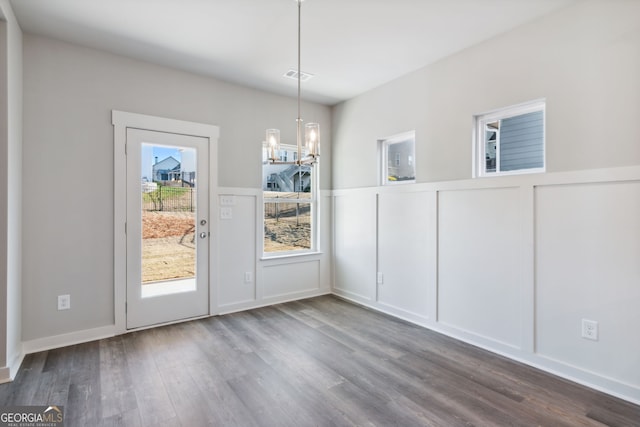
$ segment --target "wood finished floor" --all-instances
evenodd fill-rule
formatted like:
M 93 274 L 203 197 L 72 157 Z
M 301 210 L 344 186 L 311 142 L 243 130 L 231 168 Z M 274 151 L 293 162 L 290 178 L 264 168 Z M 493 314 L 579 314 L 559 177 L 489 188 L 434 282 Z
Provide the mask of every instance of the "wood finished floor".
M 441 335 L 332 297 L 328 296 L 126 334 L 118 337 L 27 355 L 14 382 L 0 385 L 0 405 L 64 405 L 66 426 L 352 426 L 640 426 L 640 407 L 564 380 Z

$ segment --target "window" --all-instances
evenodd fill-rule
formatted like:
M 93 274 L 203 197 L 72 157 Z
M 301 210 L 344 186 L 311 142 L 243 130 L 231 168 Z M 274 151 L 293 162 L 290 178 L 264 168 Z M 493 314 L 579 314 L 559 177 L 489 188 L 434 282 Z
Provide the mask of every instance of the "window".
M 317 173 L 318 166 L 300 166 L 293 164 L 284 165 L 280 164 L 270 164 L 267 159 L 267 152 L 266 147 L 263 151 L 263 208 L 264 213 L 263 242 L 263 252 L 265 256 L 284 255 L 296 252 L 312 251 L 316 249 L 314 236 L 315 230 L 316 193 Z M 297 147 L 281 145 L 280 159 L 297 159 Z
M 475 128 L 476 176 L 486 176 L 522 173 L 545 172 L 545 102 L 542 100 L 506 108 L 489 113 L 475 116 Z
M 415 167 L 414 163 L 415 149 L 415 132 L 411 131 L 380 140 L 379 142 L 381 150 L 381 168 L 382 184 L 384 185 L 402 182 L 415 182 Z

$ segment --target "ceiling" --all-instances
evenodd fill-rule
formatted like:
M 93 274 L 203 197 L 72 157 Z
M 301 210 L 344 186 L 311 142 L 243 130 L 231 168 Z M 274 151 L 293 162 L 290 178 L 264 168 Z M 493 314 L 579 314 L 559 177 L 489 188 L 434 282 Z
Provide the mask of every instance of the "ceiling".
M 297 65 L 297 9 L 295 0 L 11 0 L 12 7 L 23 31 L 108 51 L 280 94 L 296 96 L 296 81 L 284 78 L 283 73 Z M 302 86 L 303 98 L 330 105 L 343 101 L 564 6 L 577 0 L 305 0 L 302 5 L 302 71 L 315 75 Z

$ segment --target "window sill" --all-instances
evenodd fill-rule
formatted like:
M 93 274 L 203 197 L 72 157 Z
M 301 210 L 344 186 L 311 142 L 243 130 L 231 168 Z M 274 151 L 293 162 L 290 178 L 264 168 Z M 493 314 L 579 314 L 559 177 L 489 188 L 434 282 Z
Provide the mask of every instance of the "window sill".
M 278 255 L 262 256 L 259 261 L 281 260 L 293 258 L 319 256 L 324 253 L 320 251 L 308 251 L 310 252 L 296 253 L 282 254 Z
M 488 172 L 490 173 L 485 172 L 480 174 L 475 178 L 486 178 L 506 176 L 522 175 L 533 174 L 540 174 L 546 172 L 546 168 L 533 168 L 529 169 L 523 169 L 511 171 L 495 172 Z

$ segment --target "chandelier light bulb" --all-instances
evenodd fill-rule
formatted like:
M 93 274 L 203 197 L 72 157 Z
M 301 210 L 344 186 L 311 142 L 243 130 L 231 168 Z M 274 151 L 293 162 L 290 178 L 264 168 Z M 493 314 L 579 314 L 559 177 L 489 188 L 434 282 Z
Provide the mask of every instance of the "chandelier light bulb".
M 305 126 L 305 143 L 307 155 L 314 158 L 319 155 L 319 123 L 307 123 Z
M 276 154 L 280 147 L 280 131 L 277 129 L 266 129 L 266 137 L 268 152 L 268 157 L 271 161 L 276 160 Z

